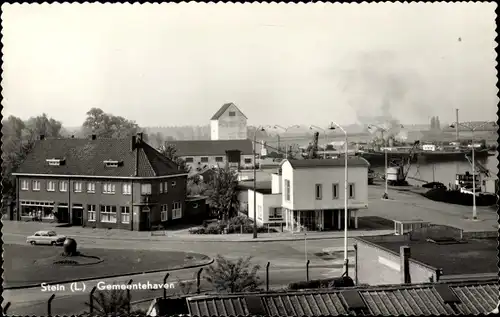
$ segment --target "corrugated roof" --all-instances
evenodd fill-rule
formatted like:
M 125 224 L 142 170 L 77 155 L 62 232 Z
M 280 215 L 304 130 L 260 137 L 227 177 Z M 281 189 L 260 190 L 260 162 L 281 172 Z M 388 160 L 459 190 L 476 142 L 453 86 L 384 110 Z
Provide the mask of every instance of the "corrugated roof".
M 132 150 L 132 139 L 126 139 L 45 139 L 36 141 L 33 149 L 16 172 L 23 174 L 46 174 L 71 175 L 123 177 L 133 177 L 135 172 L 135 151 L 139 150 L 138 177 L 148 177 L 172 175 L 185 173 L 178 170 L 178 165 L 162 155 L 143 141 L 141 145 L 137 150 Z M 46 159 L 65 159 L 65 164 L 60 166 L 51 166 L 47 164 Z M 107 160 L 111 160 L 124 162 L 117 167 L 106 167 L 103 161 Z
M 425 239 L 420 240 L 400 241 L 379 241 L 375 238 L 368 237 L 356 238 L 361 241 L 366 241 L 389 250 L 398 255 L 401 246 L 409 246 L 412 259 L 443 270 L 443 276 L 450 275 L 493 273 L 498 272 L 497 243 L 497 239 L 482 239 L 462 241 L 466 243 L 448 244 L 438 244 L 426 241 Z
M 227 103 L 222 106 L 212 117 L 211 120 L 217 120 L 226 112 L 228 108 L 232 105 L 238 109 L 242 115 L 246 118 L 246 117 L 241 111 L 235 104 L 231 102 L 232 103 Z
M 497 307 L 499 290 L 497 281 L 490 280 L 486 282 L 446 283 L 461 302 L 455 303 L 445 303 L 433 286 L 437 284 L 405 285 L 395 285 L 372 287 L 357 287 L 345 289 L 325 290 L 263 294 L 252 294 L 260 298 L 260 303 L 268 316 L 311 316 L 328 315 L 332 316 L 347 315 L 379 315 L 386 316 L 401 315 L 405 316 L 439 314 L 443 315 L 488 313 Z M 230 316 L 255 314 L 248 310 L 256 309 L 249 306 L 247 300 L 248 294 L 237 294 L 233 295 L 221 295 L 192 297 L 187 299 L 190 316 Z M 342 294 L 347 290 L 358 290 L 366 308 L 354 307 L 349 307 L 347 297 Z M 251 306 L 258 305 L 252 301 Z
M 285 160 L 280 163 L 280 165 L 284 164 L 287 161 L 291 164 L 292 168 L 296 169 L 301 168 L 310 168 L 333 167 L 345 167 L 345 160 L 342 158 L 338 159 L 313 159 L 293 160 Z M 360 157 L 350 157 L 348 160 L 348 167 L 368 167 L 370 166 L 369 162 L 365 159 Z
M 179 156 L 226 156 L 226 151 L 237 150 L 241 151 L 241 155 L 251 155 L 253 152 L 253 148 L 252 141 L 248 139 L 242 140 L 197 140 L 175 141 L 168 141 L 167 144 L 173 145 L 177 150 L 176 154 Z

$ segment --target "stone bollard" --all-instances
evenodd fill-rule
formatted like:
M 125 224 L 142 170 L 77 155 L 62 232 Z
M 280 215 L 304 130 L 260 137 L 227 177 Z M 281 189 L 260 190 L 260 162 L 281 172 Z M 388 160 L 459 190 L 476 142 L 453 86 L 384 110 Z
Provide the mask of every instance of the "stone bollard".
M 64 255 L 67 256 L 72 256 L 77 255 L 77 245 L 76 241 L 72 238 L 66 238 L 63 245 L 64 251 Z

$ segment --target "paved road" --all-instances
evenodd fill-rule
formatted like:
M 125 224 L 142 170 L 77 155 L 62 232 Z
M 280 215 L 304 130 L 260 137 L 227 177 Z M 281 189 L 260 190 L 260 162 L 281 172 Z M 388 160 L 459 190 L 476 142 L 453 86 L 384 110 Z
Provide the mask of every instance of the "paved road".
M 131 278 L 134 284 L 144 283 L 161 284 L 166 273 L 154 273 L 152 274 L 136 275 L 134 276 L 95 280 L 77 283 L 78 291 L 71 291 L 71 284 L 65 284 L 53 285 L 59 289 L 51 291 L 45 291 L 40 287 L 18 290 L 5 290 L 3 294 L 5 303 L 10 301 L 12 305 L 9 310 L 9 314 L 14 315 L 47 315 L 47 301 L 52 294 L 57 295 L 52 303 L 52 315 L 69 315 L 78 314 L 88 309 L 85 303 L 89 301 L 89 292 L 94 286 L 101 285 L 126 284 Z M 293 281 L 305 280 L 306 276 L 305 268 L 297 268 L 275 267 L 270 269 L 270 288 L 277 288 L 282 287 Z M 167 282 L 172 284 L 167 291 L 168 294 L 182 294 L 183 290 L 179 285 L 179 281 L 190 281 L 192 284 L 191 292 L 195 292 L 196 288 L 195 278 L 197 270 L 189 269 L 179 271 L 171 272 Z M 335 277 L 341 275 L 343 271 L 341 268 L 310 268 L 310 279 Z M 163 290 L 158 289 L 154 290 L 131 290 L 132 301 L 162 296 Z M 201 288 L 202 292 L 210 290 L 210 286 L 202 279 Z M 259 275 L 262 281 L 265 281 L 265 269 L 261 269 Z M 350 261 L 353 261 L 352 256 Z
M 270 287 L 281 287 L 291 282 L 305 280 L 305 241 L 260 242 L 255 244 L 225 243 L 190 241 L 183 242 L 153 241 L 141 241 L 106 239 L 82 239 L 78 241 L 80 246 L 87 248 L 134 249 L 164 250 L 197 252 L 212 256 L 219 254 L 227 254 L 228 258 L 235 259 L 241 256 L 254 256 L 252 264 L 259 264 L 262 268 L 260 274 L 261 278 L 265 279 L 265 266 L 270 260 Z M 343 241 L 338 239 L 331 240 L 313 240 L 307 241 L 307 257 L 311 261 L 310 274 L 310 279 L 334 277 L 342 275 Z M 65 291 L 57 291 L 52 306 L 52 315 L 69 315 L 79 313 L 86 308 L 85 303 L 89 298 L 88 291 L 100 281 L 108 283 L 125 283 L 130 279 L 139 282 L 161 283 L 165 273 L 155 273 L 142 275 L 90 281 L 85 282 L 86 288 L 86 293 L 72 293 L 69 285 L 65 285 Z M 12 305 L 9 310 L 9 314 L 16 315 L 47 315 L 47 300 L 53 292 L 42 292 L 41 286 L 36 288 L 17 290 L 5 290 L 3 296 L 6 302 L 10 301 Z M 172 272 L 169 281 L 174 282 L 181 280 L 192 280 L 196 270 L 189 269 Z M 162 295 L 162 291 L 134 290 L 132 296 L 134 301 Z M 25 236 L 7 233 L 3 237 L 4 243 L 11 244 L 25 244 Z M 324 252 L 329 252 L 333 258 L 327 259 L 317 254 Z M 9 261 L 9 254 L 4 254 L 5 261 Z M 207 285 L 202 283 L 202 290 L 208 289 Z M 351 252 L 350 254 L 350 263 L 354 263 Z M 349 249 L 352 249 L 352 241 L 349 241 Z M 353 268 L 349 271 L 353 273 Z

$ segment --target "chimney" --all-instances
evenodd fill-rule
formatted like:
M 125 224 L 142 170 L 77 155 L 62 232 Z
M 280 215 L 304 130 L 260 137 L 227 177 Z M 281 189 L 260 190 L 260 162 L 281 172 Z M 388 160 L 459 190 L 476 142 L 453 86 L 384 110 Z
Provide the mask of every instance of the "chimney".
M 400 265 L 401 279 L 401 283 L 407 284 L 411 283 L 410 269 L 409 264 L 409 259 L 411 255 L 410 248 L 409 246 L 401 246 L 400 249 Z
M 138 141 L 142 141 L 143 139 L 143 134 L 144 133 L 141 132 L 137 133 L 137 137 Z
M 136 136 L 132 136 L 131 147 L 132 151 L 134 151 L 136 147 L 136 141 L 137 143 Z
M 40 140 L 44 140 L 45 139 L 45 135 L 41 134 L 40 136 Z
M 91 137 L 92 140 L 96 140 L 96 135 L 94 134 L 92 134 Z

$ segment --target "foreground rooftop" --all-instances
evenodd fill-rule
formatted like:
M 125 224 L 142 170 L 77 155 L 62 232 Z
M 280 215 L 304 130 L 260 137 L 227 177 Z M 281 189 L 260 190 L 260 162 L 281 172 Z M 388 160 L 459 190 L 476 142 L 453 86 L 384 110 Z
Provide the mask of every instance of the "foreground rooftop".
M 333 289 L 323 289 L 304 291 L 288 291 L 269 293 L 252 293 L 224 295 L 204 295 L 168 300 L 158 299 L 153 302 L 151 307 L 156 309 L 157 315 L 178 314 L 188 314 L 192 316 L 235 316 L 239 315 L 252 316 L 258 315 L 279 316 L 313 316 L 328 315 L 332 316 L 349 315 L 379 315 L 386 316 L 401 315 L 405 316 L 424 315 L 484 314 L 492 311 L 497 307 L 499 290 L 497 279 L 485 281 L 440 283 L 412 285 L 390 285 L 373 287 L 367 286 Z

